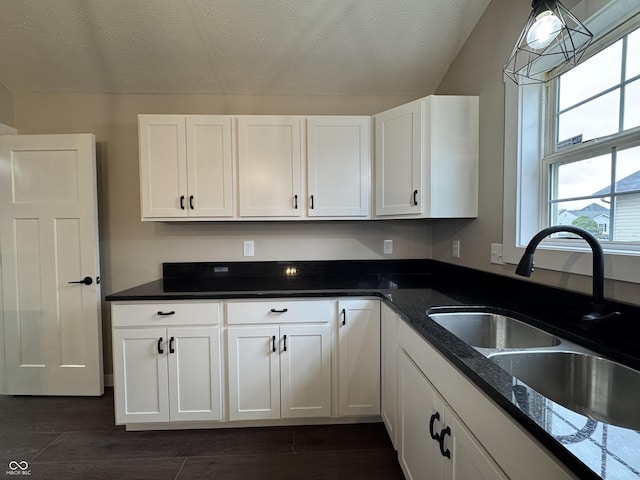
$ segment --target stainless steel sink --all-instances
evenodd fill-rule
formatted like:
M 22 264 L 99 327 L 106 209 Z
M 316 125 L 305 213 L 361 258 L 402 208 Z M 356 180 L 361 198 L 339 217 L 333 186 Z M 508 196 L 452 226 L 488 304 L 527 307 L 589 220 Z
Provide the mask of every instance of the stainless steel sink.
M 559 345 L 561 341 L 556 337 L 509 316 L 494 313 L 470 311 L 459 311 L 457 312 L 429 313 L 429 317 L 468 344 L 475 347 L 490 349 L 528 348 L 539 347 L 550 347 Z
M 592 354 L 581 352 L 553 351 L 530 351 L 524 352 L 494 353 L 488 357 L 503 369 L 552 401 L 596 420 L 640 431 L 640 372 L 608 359 Z

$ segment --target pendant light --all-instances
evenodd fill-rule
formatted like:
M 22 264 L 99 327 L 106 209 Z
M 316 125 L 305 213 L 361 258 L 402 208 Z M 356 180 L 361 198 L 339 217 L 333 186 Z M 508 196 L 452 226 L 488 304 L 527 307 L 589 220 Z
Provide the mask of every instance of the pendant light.
M 591 42 L 593 35 L 572 13 L 557 0 L 532 0 L 532 11 L 504 68 L 504 73 L 518 85 L 541 83 L 551 80 L 553 76 L 550 71 L 564 64 L 576 65 Z

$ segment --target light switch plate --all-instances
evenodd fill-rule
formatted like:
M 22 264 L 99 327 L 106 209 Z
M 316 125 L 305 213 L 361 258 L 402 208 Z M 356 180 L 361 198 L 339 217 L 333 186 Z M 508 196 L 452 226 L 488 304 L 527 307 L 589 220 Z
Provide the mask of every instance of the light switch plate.
M 243 241 L 243 254 L 245 257 L 250 256 L 254 256 L 255 254 L 255 248 L 254 241 L 252 240 L 247 240 Z
M 460 240 L 453 240 L 452 245 L 452 257 L 455 258 L 460 258 Z
M 393 252 L 393 240 L 384 240 L 383 245 L 383 253 L 386 254 L 392 254 Z
M 494 264 L 504 264 L 503 257 L 503 244 L 492 243 L 490 253 L 490 262 Z

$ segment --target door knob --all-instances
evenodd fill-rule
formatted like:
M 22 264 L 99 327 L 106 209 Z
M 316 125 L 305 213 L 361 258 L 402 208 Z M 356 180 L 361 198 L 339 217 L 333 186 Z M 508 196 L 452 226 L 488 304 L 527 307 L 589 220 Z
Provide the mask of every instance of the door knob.
M 82 279 L 83 280 L 77 281 L 73 281 L 67 282 L 70 284 L 78 284 L 91 285 L 93 282 L 92 278 L 88 276 L 87 276 Z

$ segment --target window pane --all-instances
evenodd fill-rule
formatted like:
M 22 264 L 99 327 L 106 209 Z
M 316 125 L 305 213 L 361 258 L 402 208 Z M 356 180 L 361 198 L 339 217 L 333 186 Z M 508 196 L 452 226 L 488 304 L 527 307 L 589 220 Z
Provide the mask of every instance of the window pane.
M 553 206 L 551 224 L 560 225 L 571 225 L 583 228 L 591 232 L 598 238 L 605 240 L 609 239 L 610 213 L 610 204 L 599 200 L 586 200 L 582 201 L 562 202 Z M 569 235 L 564 234 L 565 237 Z
M 636 190 L 640 190 L 640 147 L 636 147 L 620 151 L 617 154 L 616 167 L 616 181 L 615 188 L 616 192 L 627 192 Z
M 627 85 L 625 93 L 624 130 L 630 129 L 635 127 L 640 126 L 640 80 L 637 80 Z M 640 51 L 639 49 L 638 57 L 640 57 Z
M 611 170 L 611 155 L 604 155 L 585 160 L 556 166 L 557 192 L 557 196 L 551 198 L 562 199 L 573 198 L 578 197 L 591 196 L 603 189 L 610 186 Z
M 620 83 L 621 79 L 622 40 L 619 41 L 575 67 L 560 77 L 559 100 L 561 111 L 597 94 Z M 562 139 L 567 137 L 559 137 Z
M 619 131 L 619 125 L 620 91 L 617 89 L 609 93 L 578 107 L 560 115 L 559 117 L 558 136 L 557 141 L 561 141 L 575 136 L 581 134 L 583 135 L 583 141 L 616 133 Z
M 632 78 L 640 74 L 640 28 L 628 35 L 627 56 L 626 79 Z

